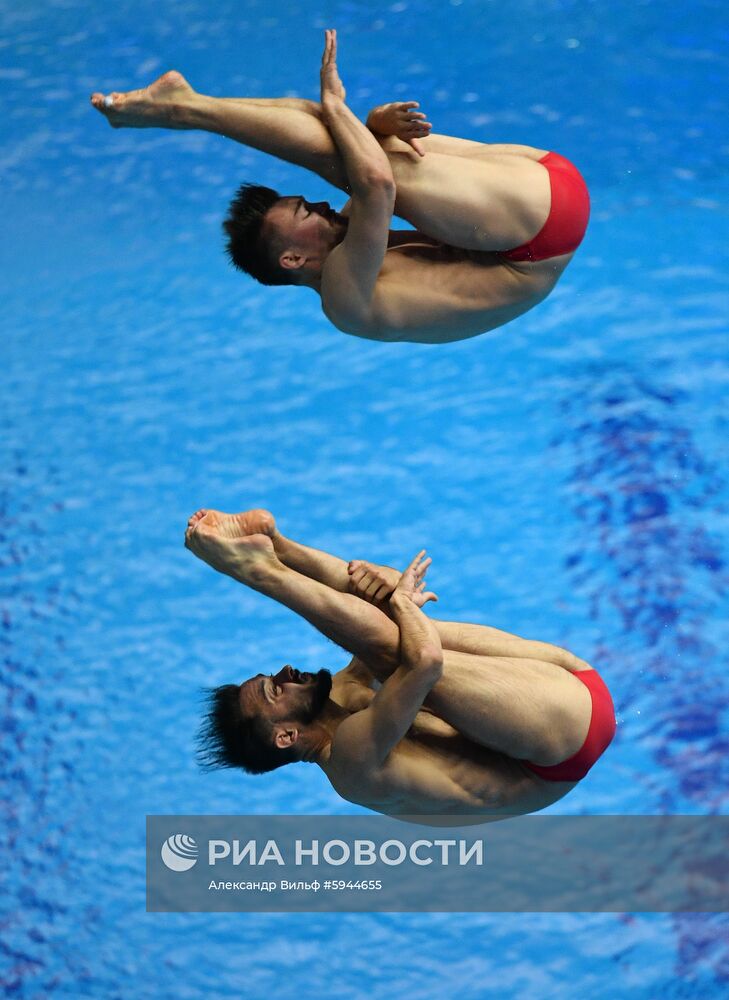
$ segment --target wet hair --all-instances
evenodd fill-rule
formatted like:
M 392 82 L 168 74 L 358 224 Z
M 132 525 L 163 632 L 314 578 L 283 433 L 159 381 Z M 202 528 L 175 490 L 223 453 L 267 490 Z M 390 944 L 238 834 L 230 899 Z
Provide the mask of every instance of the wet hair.
M 233 265 L 265 285 L 288 285 L 296 283 L 291 272 L 281 267 L 278 262 L 275 244 L 263 237 L 262 232 L 265 217 L 270 208 L 282 198 L 275 190 L 260 185 L 242 184 L 238 190 L 229 207 L 229 212 L 222 226 L 227 236 L 226 251 Z
M 229 683 L 210 690 L 206 693 L 206 713 L 197 736 L 197 759 L 202 769 L 211 770 L 222 767 L 239 767 L 252 774 L 262 774 L 300 759 L 298 749 L 294 747 L 282 749 L 275 746 L 270 729 L 265 721 L 255 716 L 244 716 L 240 706 L 240 686 Z

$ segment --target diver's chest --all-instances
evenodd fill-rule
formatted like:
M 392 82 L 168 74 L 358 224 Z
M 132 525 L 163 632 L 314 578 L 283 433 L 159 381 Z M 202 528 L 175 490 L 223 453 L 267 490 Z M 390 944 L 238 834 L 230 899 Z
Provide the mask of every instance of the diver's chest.
M 330 697 L 341 707 L 351 713 L 363 710 L 368 707 L 376 692 L 363 684 L 351 681 L 339 684 L 335 680 Z

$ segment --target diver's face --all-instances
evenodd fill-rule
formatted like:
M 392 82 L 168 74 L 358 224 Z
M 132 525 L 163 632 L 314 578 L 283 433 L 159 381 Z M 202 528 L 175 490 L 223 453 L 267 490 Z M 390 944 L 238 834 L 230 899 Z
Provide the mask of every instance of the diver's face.
M 347 219 L 332 209 L 328 202 L 309 203 L 303 196 L 282 197 L 266 214 L 266 224 L 270 229 L 276 241 L 287 249 L 291 248 L 307 257 L 315 257 L 328 254 L 342 239 L 347 227 Z
M 287 665 L 274 675 L 260 674 L 241 685 L 241 707 L 245 715 L 256 714 L 272 723 L 288 722 L 306 725 L 314 720 L 321 711 L 328 699 L 332 685 L 331 672 L 322 669 L 316 673 L 302 673 Z

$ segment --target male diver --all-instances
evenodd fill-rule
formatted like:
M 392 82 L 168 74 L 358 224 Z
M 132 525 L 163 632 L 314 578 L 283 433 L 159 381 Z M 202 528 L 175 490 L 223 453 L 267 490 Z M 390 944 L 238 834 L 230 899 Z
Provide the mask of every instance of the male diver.
M 258 674 L 240 684 L 226 684 L 213 690 L 201 738 L 202 759 L 212 766 L 240 767 L 252 773 L 264 773 L 294 761 L 318 763 L 341 797 L 384 814 L 404 816 L 480 816 L 489 821 L 539 810 L 562 798 L 581 780 L 608 746 L 615 732 L 615 713 L 607 686 L 591 666 L 560 647 L 524 639 L 487 626 L 430 620 L 421 607 L 437 596 L 426 589 L 425 574 L 430 562 L 421 551 L 403 573 L 362 561 L 346 562 L 283 537 L 269 511 L 255 510 L 235 515 L 200 509 L 189 520 L 184 543 L 193 553 L 219 571 L 289 607 L 354 656 L 349 665 L 332 676 L 327 670 L 304 674 L 288 665 L 275 674 Z
M 91 103 L 115 126 L 199 129 L 219 134 L 311 170 L 352 197 L 339 213 L 326 202 L 310 203 L 302 195 L 282 196 L 267 187 L 243 185 L 232 204 L 225 226 L 232 263 L 265 284 L 305 286 L 319 293 L 324 314 L 342 331 L 374 340 L 440 343 L 466 339 L 509 322 L 542 301 L 554 288 L 584 236 L 590 212 L 587 187 L 574 165 L 556 153 L 521 145 L 495 145 L 434 134 L 415 102 L 398 102 L 374 108 L 365 127 L 348 108 L 336 63 L 336 32 L 327 30 L 321 73 L 321 103 L 298 99 L 215 99 L 196 93 L 178 72 L 166 73 L 147 88 L 126 93 L 92 94 Z M 409 222 L 416 230 L 390 230 L 393 213 Z

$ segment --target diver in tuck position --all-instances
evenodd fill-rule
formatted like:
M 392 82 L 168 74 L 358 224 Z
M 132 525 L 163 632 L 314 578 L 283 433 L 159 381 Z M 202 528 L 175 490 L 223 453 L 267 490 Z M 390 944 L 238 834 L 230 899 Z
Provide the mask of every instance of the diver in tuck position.
M 265 284 L 309 286 L 320 295 L 323 311 L 335 326 L 347 333 L 376 340 L 439 343 L 464 339 L 503 325 L 538 304 L 551 292 L 584 236 L 589 214 L 587 187 L 574 165 L 556 153 L 521 145 L 495 145 L 434 134 L 414 102 L 398 102 L 374 108 L 364 126 L 345 105 L 345 92 L 336 68 L 336 32 L 328 30 L 321 72 L 321 103 L 298 99 L 218 99 L 197 94 L 178 72 L 166 73 L 149 87 L 127 93 L 93 94 L 90 101 L 115 126 L 199 129 L 220 134 L 310 170 L 352 196 L 339 213 L 325 202 L 311 203 L 302 196 L 282 196 L 268 188 L 243 184 L 225 221 L 229 253 L 235 265 Z M 393 212 L 413 225 L 416 231 L 390 230 Z
M 542 809 L 566 795 L 604 752 L 616 731 L 613 704 L 606 685 L 592 667 L 564 649 L 481 625 L 432 621 L 420 609 L 437 595 L 425 590 L 425 572 L 430 562 L 422 551 L 403 573 L 363 561 L 346 562 L 283 537 L 269 511 L 254 510 L 234 516 L 201 509 L 188 520 L 185 545 L 213 568 L 291 608 L 355 657 L 339 672 L 302 673 L 288 665 L 275 674 L 259 674 L 241 683 L 214 688 L 201 735 L 202 758 L 210 766 L 238 767 L 259 774 L 296 761 L 317 762 L 341 797 L 383 813 L 402 816 L 471 815 L 493 820 Z

